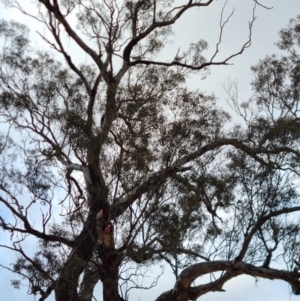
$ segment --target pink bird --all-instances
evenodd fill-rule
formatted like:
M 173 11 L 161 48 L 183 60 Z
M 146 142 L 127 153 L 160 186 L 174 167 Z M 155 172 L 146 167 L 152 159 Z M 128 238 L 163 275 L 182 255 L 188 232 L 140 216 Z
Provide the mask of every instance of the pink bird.
M 96 217 L 97 219 L 101 219 L 103 217 L 104 213 L 102 209 L 101 209 L 97 215 Z
M 110 233 L 112 229 L 112 226 L 111 225 L 107 225 L 105 229 L 106 234 L 107 233 Z

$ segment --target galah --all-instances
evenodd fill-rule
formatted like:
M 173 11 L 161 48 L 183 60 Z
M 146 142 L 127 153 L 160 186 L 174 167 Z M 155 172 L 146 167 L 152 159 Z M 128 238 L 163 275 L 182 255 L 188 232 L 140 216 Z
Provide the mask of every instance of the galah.
M 103 217 L 104 213 L 102 209 L 101 209 L 97 215 L 96 217 L 97 219 L 101 219 Z
M 105 231 L 106 233 L 110 233 L 112 229 L 112 226 L 110 224 L 106 226 Z

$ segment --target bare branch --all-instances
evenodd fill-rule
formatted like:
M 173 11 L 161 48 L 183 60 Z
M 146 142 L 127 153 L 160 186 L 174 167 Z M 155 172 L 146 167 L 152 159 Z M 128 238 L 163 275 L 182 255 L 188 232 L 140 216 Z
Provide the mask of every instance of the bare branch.
M 212 288 L 220 289 L 225 282 L 234 277 L 243 274 L 262 278 L 283 280 L 289 283 L 292 287 L 295 294 L 300 294 L 300 283 L 299 278 L 300 274 L 295 272 L 291 273 L 286 271 L 273 269 L 267 269 L 242 262 L 230 261 L 213 261 L 215 262 L 197 263 L 183 270 L 179 277 L 173 290 L 165 292 L 156 299 L 156 301 L 176 300 L 176 297 L 192 294 L 197 297 L 205 293 L 206 285 L 201 286 L 195 289 L 189 287 L 194 280 L 203 275 L 219 271 L 225 271 L 229 274 L 225 274 L 224 278 L 221 277 L 220 280 L 213 283 Z
M 250 243 L 253 237 L 264 223 L 265 223 L 273 217 L 294 212 L 300 211 L 300 206 L 295 206 L 297 207 L 287 208 L 283 208 L 280 210 L 275 211 L 270 213 L 266 215 L 261 216 L 256 223 L 247 236 L 246 236 L 242 246 L 242 248 L 239 254 L 236 258 L 236 260 L 242 260 L 244 257 L 248 249 Z
M 2 218 L 1 217 L 1 222 L 0 226 L 5 230 L 15 231 L 17 232 L 24 233 L 28 233 L 35 236 L 36 237 L 43 239 L 47 241 L 55 241 L 60 242 L 70 247 L 74 247 L 74 242 L 64 237 L 56 236 L 57 235 L 46 234 L 35 229 L 31 227 L 30 223 L 24 215 L 13 207 L 9 202 L 4 199 L 5 198 L 0 197 L 0 202 L 1 202 L 12 212 L 14 216 L 19 218 L 23 223 L 24 225 L 24 229 L 16 228 L 17 227 L 12 227 L 6 224 Z

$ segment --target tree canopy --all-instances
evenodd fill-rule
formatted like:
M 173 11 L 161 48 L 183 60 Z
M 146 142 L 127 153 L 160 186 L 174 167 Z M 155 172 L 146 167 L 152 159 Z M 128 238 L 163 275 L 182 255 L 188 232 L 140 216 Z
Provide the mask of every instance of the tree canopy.
M 228 64 L 250 46 L 254 14 L 245 43 L 225 59 L 217 60 L 224 27 L 230 19 L 221 12 L 220 39 L 211 58 L 205 58 L 203 53 L 209 45 L 202 39 L 164 61 L 157 59 L 172 31 L 172 26 L 188 10 L 196 8 L 205 9 L 215 1 L 189 0 L 177 6 L 172 1 L 158 0 L 120 1 L 72 0 L 36 0 L 36 14 L 14 0 L 1 0 L 8 5 L 13 6 L 42 23 L 49 32 L 40 34 L 43 40 L 64 59 L 60 61 L 53 53 L 35 49 L 31 44 L 27 27 L 16 22 L 0 21 L 0 36 L 4 41 L 0 59 L 0 118 L 8 127 L 0 136 L 0 177 L 1 229 L 10 234 L 11 243 L 0 247 L 16 252 L 19 259 L 11 266 L 1 261 L 1 265 L 28 281 L 29 292 L 45 301 L 53 291 L 57 301 L 89 301 L 100 297 L 93 294 L 96 283 L 103 282 L 103 301 L 129 300 L 132 289 L 147 289 L 156 285 L 162 272 L 158 269 L 157 276 L 147 288 L 138 280 L 146 275 L 148 269 L 163 262 L 171 267 L 177 280 L 158 295 L 156 301 L 181 301 L 194 300 L 211 291 L 222 291 L 225 282 L 240 275 L 282 280 L 288 283 L 295 294 L 300 294 L 299 178 L 300 142 L 299 96 L 300 88 L 300 16 L 296 17 L 281 31 L 278 46 L 283 55 L 269 55 L 253 66 L 253 94 L 249 101 L 239 104 L 234 83 L 228 85 L 228 92 L 232 107 L 243 120 L 241 125 L 234 124 L 229 113 L 217 105 L 216 97 L 198 90 L 189 89 L 186 81 L 190 74 L 207 72 L 210 66 Z M 68 40 L 74 41 L 89 58 L 89 62 L 80 65 L 67 47 Z M 198 285 L 193 284 L 200 276 L 214 274 L 214 280 Z M 24 244 L 35 237 L 36 250 L 26 250 Z M 277 269 L 274 262 L 286 263 L 285 269 Z M 11 281 L 16 288 L 20 285 L 20 279 Z M 254 0 L 253 5 L 263 5 Z

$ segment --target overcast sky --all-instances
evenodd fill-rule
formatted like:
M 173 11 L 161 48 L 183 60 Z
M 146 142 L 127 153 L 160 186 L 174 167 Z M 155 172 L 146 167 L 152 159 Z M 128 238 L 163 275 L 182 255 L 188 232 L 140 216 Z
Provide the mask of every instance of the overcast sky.
M 250 82 L 252 77 L 250 67 L 255 64 L 267 54 L 277 53 L 277 49 L 274 44 L 278 39 L 278 31 L 287 24 L 290 19 L 300 13 L 300 0 L 260 0 L 263 4 L 274 9 L 268 10 L 258 6 L 255 12 L 257 18 L 254 25 L 251 48 L 247 49 L 243 55 L 233 59 L 233 66 L 218 66 L 211 68 L 211 75 L 203 81 L 200 76 L 195 76 L 188 81 L 190 86 L 216 95 L 221 106 L 226 104 L 226 94 L 222 87 L 228 78 L 239 81 L 239 89 L 240 101 L 246 101 L 251 95 L 251 89 Z M 170 54 L 174 57 L 178 49 L 185 50 L 191 42 L 196 41 L 201 38 L 208 41 L 210 47 L 206 54 L 208 58 L 213 54 L 219 35 L 219 27 L 220 13 L 225 0 L 218 0 L 209 7 L 188 11 L 174 27 L 175 34 L 173 43 L 168 45 L 161 57 L 165 57 Z M 262 280 L 243 276 L 232 280 L 225 285 L 226 292 L 220 293 L 210 293 L 199 299 L 205 301 L 213 301 L 217 300 L 228 301 L 242 300 L 287 301 L 297 300 L 296 296 L 290 294 L 290 288 L 286 283 L 278 281 Z M 235 8 L 234 14 L 224 33 L 219 55 L 220 60 L 233 53 L 238 51 L 248 38 L 248 24 L 252 16 L 253 0 L 229 0 L 225 11 L 227 15 Z M 34 300 L 33 296 L 27 296 L 27 289 L 15 290 L 10 284 L 10 279 L 17 278 L 0 267 L 0 300 Z M 161 293 L 174 285 L 174 278 L 170 272 L 166 271 L 165 275 L 159 282 L 158 286 L 151 291 L 139 292 L 129 300 L 153 301 Z M 14 10 L 6 10 L 0 3 L 0 18 L 11 19 L 28 24 L 35 31 L 36 23 Z M 12 262 L 14 257 L 9 251 L 0 249 L 0 258 L 2 263 L 4 258 L 7 263 Z M 10 237 L 0 232 L 0 244 Z M 102 299 L 99 286 L 95 293 L 98 300 Z M 43 42 L 33 35 L 37 45 L 42 45 Z M 20 0 L 27 5 L 32 0 Z M 200 278 L 199 282 L 205 282 L 205 278 Z M 54 300 L 53 296 L 48 300 Z M 36 246 L 32 245 L 33 251 Z

